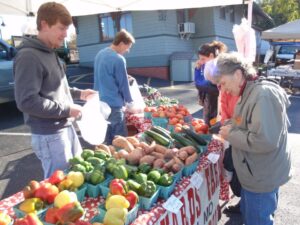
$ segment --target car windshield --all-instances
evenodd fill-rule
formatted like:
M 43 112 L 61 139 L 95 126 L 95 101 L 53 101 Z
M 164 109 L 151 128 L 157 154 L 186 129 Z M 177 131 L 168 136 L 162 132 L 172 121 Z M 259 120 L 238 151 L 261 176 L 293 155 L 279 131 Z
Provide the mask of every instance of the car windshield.
M 279 50 L 278 54 L 292 54 L 292 55 L 296 53 L 300 48 L 300 46 L 282 46 Z

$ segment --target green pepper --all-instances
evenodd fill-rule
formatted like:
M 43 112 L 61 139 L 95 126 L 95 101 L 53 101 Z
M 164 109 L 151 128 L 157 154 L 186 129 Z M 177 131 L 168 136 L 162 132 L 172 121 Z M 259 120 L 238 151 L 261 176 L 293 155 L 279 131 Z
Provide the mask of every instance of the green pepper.
M 128 165 L 124 165 L 126 169 L 128 172 L 128 176 L 131 177 L 137 172 L 138 168 L 136 166 Z
M 94 184 L 95 185 L 100 183 L 104 181 L 105 180 L 104 173 L 102 173 L 102 172 L 98 170 L 95 170 L 91 173 L 90 178 L 90 183 Z
M 161 176 L 160 172 L 156 170 L 153 170 L 148 173 L 147 178 L 148 180 L 152 180 L 154 183 L 158 183 L 159 180 Z
M 145 197 L 150 198 L 156 191 L 156 184 L 152 181 L 149 181 L 142 183 L 140 188 L 138 192 L 140 195 Z
M 152 167 L 148 164 L 145 163 L 141 164 L 140 164 L 138 168 L 139 172 L 144 173 L 146 174 L 150 172 L 151 168 Z
M 79 155 L 74 157 L 70 159 L 69 158 L 69 162 L 71 165 L 80 164 L 84 161 L 82 157 Z
M 82 153 L 81 152 L 81 157 L 85 160 L 89 158 L 90 157 L 94 156 L 94 151 L 89 149 L 84 149 Z
M 84 173 L 86 173 L 86 169 L 83 165 L 79 164 L 74 164 L 76 165 L 71 165 L 73 166 L 69 169 L 72 171 L 78 171 Z
M 110 156 L 102 151 L 97 151 L 97 149 L 94 153 L 94 157 L 101 159 L 106 161 L 106 160 L 110 158 Z
M 171 176 L 168 174 L 163 174 L 158 181 L 158 184 L 162 186 L 170 186 L 173 182 L 173 176 Z
M 136 173 L 134 177 L 135 181 L 136 181 L 140 184 L 147 182 L 147 175 L 143 173 L 137 173 L 137 175 Z
M 116 166 L 117 160 L 115 158 L 111 158 L 107 160 L 106 163 L 106 168 L 108 171 L 109 172 L 112 174 L 114 170 L 114 169 Z
M 138 192 L 139 188 L 140 189 L 141 186 L 142 185 L 137 182 L 131 179 L 129 179 L 126 183 L 130 190 L 137 192 Z
M 93 166 L 90 162 L 84 161 L 80 164 L 84 166 L 87 172 L 91 171 L 95 168 Z
M 116 165 L 113 171 L 113 176 L 116 178 L 126 180 L 128 179 L 128 173 L 125 166 L 123 165 Z

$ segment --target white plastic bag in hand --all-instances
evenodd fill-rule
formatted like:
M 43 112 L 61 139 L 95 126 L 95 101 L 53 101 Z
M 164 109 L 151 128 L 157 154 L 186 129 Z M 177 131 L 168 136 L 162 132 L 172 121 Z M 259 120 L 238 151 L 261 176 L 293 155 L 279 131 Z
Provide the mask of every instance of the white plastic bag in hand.
M 82 115 L 81 119 L 77 121 L 78 126 L 81 132 L 81 134 L 84 140 L 93 145 L 98 145 L 102 143 L 105 139 L 107 128 L 107 124 L 110 123 L 106 121 L 111 112 L 110 108 L 105 102 L 101 102 L 97 94 L 96 96 L 87 101 L 83 107 L 82 111 Z
M 132 113 L 142 113 L 144 110 L 145 106 L 146 106 L 143 98 L 140 91 L 137 83 L 135 79 L 134 78 L 132 85 L 128 86 L 130 87 L 130 91 L 133 102 L 127 104 L 126 107 L 127 110 Z

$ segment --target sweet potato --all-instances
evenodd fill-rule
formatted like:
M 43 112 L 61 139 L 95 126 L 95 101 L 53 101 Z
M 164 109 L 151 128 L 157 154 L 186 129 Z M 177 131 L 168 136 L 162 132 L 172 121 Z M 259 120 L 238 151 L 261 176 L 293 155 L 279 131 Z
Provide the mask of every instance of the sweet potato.
M 164 166 L 165 162 L 163 159 L 158 158 L 158 159 L 155 160 L 153 164 L 153 168 L 162 168 Z
M 137 138 L 133 136 L 128 136 L 130 137 L 126 137 L 126 138 L 133 146 L 138 147 L 140 143 L 140 142 Z
M 144 151 L 146 154 L 152 153 L 151 152 L 151 150 L 149 145 L 145 142 L 140 142 L 140 146 Z
M 156 158 L 154 156 L 148 155 L 143 156 L 141 159 L 140 157 L 139 163 L 141 164 L 145 163 L 151 165 L 152 165 L 154 161 Z
M 172 167 L 172 165 L 176 162 L 174 161 L 176 160 L 173 159 L 169 160 L 166 164 L 165 162 L 164 168 L 168 168 L 168 169 Z
M 173 150 L 171 149 L 167 149 L 164 155 L 164 157 L 167 161 L 168 160 L 172 159 L 175 155 Z
M 129 154 L 125 149 L 121 149 L 118 151 L 118 155 L 120 158 L 124 158 L 124 159 L 128 160 Z
M 129 152 L 133 151 L 134 149 L 134 147 L 125 137 L 121 136 L 116 136 L 113 140 L 112 144 L 116 147 L 124 149 Z
M 182 165 L 177 163 L 176 163 L 172 165 L 172 169 L 173 173 L 177 173 L 178 172 L 182 169 Z
M 155 147 L 155 151 L 161 153 L 161 154 L 165 154 L 167 150 L 167 148 L 159 144 L 156 144 Z
M 196 152 L 196 151 L 195 147 L 191 146 L 185 146 L 187 147 L 183 147 L 179 149 L 179 152 L 184 151 L 185 151 L 190 155 L 191 155 Z
M 109 147 L 111 154 L 112 156 L 116 151 L 116 150 L 114 146 L 112 145 L 107 146 Z
M 184 161 L 188 158 L 189 154 L 185 151 L 179 151 L 177 155 L 177 157 L 183 161 Z
M 188 157 L 185 161 L 185 165 L 189 165 L 196 161 L 198 157 L 198 155 L 196 152 L 194 153 Z
M 112 154 L 109 147 L 108 146 L 104 144 L 99 144 L 101 145 L 97 145 L 95 148 L 95 150 L 102 150 L 107 153 L 107 154 L 111 156 Z
M 164 155 L 160 153 L 154 151 L 149 154 L 153 156 L 157 159 L 159 158 L 160 159 L 164 159 Z
M 144 156 L 144 152 L 142 148 L 139 147 L 135 149 L 130 153 L 129 154 L 127 158 L 128 163 L 132 165 L 137 165 L 142 157 Z

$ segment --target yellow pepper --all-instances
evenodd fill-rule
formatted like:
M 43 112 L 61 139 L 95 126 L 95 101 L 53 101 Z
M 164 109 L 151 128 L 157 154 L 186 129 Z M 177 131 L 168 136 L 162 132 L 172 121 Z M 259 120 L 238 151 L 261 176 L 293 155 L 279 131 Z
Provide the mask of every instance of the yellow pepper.
M 126 218 L 128 213 L 128 210 L 125 208 L 112 208 L 108 209 L 104 217 L 104 221 L 103 221 L 105 225 L 124 225 L 125 223 Z
M 19 209 L 24 212 L 28 214 L 29 213 L 34 213 L 39 210 L 43 208 L 44 206 L 44 204 L 42 200 L 38 198 L 28 198 L 30 199 L 26 199 L 19 205 Z

